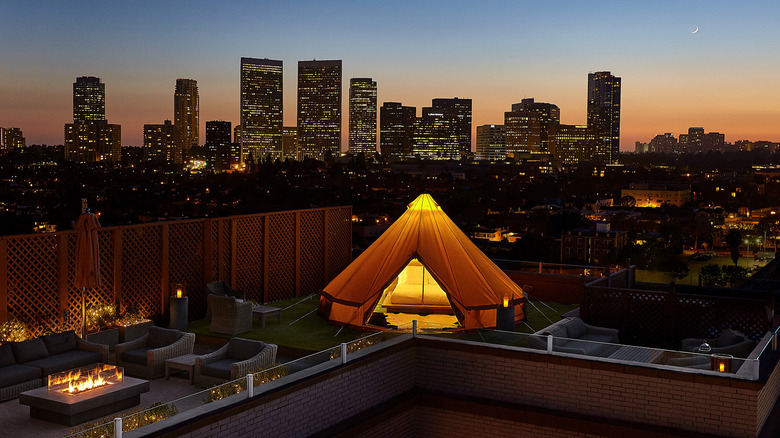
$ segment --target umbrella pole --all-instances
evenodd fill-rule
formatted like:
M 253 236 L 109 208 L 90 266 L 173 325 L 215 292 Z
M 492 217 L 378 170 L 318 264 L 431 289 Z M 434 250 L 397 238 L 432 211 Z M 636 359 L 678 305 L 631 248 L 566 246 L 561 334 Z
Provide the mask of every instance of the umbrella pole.
M 82 339 L 86 340 L 86 312 L 85 293 L 86 287 L 84 287 L 83 289 L 82 287 L 81 302 L 81 316 L 82 328 L 81 335 Z

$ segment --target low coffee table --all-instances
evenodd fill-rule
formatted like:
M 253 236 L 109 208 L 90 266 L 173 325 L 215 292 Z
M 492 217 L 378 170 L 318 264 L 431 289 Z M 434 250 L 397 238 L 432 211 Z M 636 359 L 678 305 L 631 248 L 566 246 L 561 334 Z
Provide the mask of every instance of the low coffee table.
M 127 408 L 140 404 L 140 394 L 150 390 L 149 382 L 145 380 L 124 376 L 122 382 L 112 385 L 108 385 L 75 395 L 71 395 L 60 391 L 50 391 L 47 386 L 24 392 L 19 395 L 19 404 L 30 406 L 30 413 L 31 417 L 69 426 L 73 426 L 87 421 L 102 417 Z
M 167 381 L 170 376 L 170 369 L 174 369 L 186 371 L 188 372 L 190 383 L 194 383 L 194 370 L 195 360 L 198 355 L 192 354 L 188 354 L 165 360 L 165 377 Z
M 281 324 L 282 322 L 282 310 L 284 309 L 274 307 L 261 305 L 257 305 L 252 308 L 253 315 L 260 316 L 261 326 L 263 329 L 265 326 L 265 321 L 266 317 L 273 316 L 278 316 L 278 323 Z

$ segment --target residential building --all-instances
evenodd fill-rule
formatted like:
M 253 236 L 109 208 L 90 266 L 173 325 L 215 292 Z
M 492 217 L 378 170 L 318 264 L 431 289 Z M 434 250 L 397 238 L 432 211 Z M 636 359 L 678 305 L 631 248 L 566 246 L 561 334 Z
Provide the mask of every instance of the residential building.
M 288 159 L 299 160 L 300 158 L 298 152 L 299 151 L 297 138 L 297 134 L 298 130 L 297 127 L 290 127 L 287 126 L 283 127 L 282 146 L 282 154 L 283 158 Z
M 451 124 L 458 144 L 458 153 L 459 157 L 463 157 L 472 156 L 472 99 L 452 98 L 439 98 L 433 99 L 431 108 L 433 113 L 441 113 L 443 117 L 451 120 Z
M 206 135 L 205 148 L 209 160 L 216 168 L 217 158 L 219 157 L 220 151 L 231 144 L 231 137 L 232 131 L 231 126 L 231 122 L 227 121 L 206 121 Z
M 679 138 L 679 148 L 685 153 L 700 153 L 712 151 L 722 151 L 725 145 L 725 135 L 717 132 L 705 133 L 703 127 L 690 127 L 687 134 L 681 134 Z
M 593 159 L 604 162 L 614 162 L 619 152 L 620 134 L 620 122 L 621 78 L 613 75 L 607 70 L 588 74 L 587 124 L 592 147 Z
M 240 110 L 241 116 L 240 125 L 241 135 L 235 137 L 235 141 L 241 144 L 242 154 L 245 158 L 250 152 L 256 160 L 261 159 L 267 154 L 276 157 L 281 156 L 282 142 L 283 110 L 283 64 L 281 60 L 262 59 L 241 57 L 241 87 Z
M 190 148 L 199 146 L 199 97 L 197 81 L 192 79 L 177 79 L 174 96 L 174 125 L 176 132 L 176 146 L 181 150 L 176 154 L 181 154 L 186 155 Z
M 377 83 L 370 78 L 352 78 L 350 82 L 349 107 L 349 152 L 356 154 L 363 153 L 366 157 L 373 156 L 377 153 Z
M 180 130 L 169 120 L 165 120 L 163 124 L 145 124 L 143 129 L 144 131 L 144 142 L 145 156 L 147 160 L 169 163 L 178 164 L 182 163 L 182 151 L 180 142 Z
M 683 184 L 663 183 L 631 183 L 627 189 L 621 189 L 621 198 L 631 197 L 635 200 L 634 205 L 638 207 L 659 207 L 664 204 L 674 205 L 679 207 L 690 201 L 691 197 L 690 185 Z
M 121 153 L 121 126 L 116 124 L 109 124 L 105 117 L 105 84 L 97 77 L 83 76 L 77 78 L 73 86 L 73 123 L 65 124 L 64 131 L 64 151 L 66 160 L 82 162 L 97 162 L 102 161 L 119 162 Z
M 328 155 L 335 157 L 340 156 L 341 144 L 341 121 L 342 60 L 328 60 L 320 61 L 299 61 L 298 68 L 297 120 L 299 149 L 302 156 L 322 160 Z
M 476 160 L 498 161 L 502 161 L 506 159 L 506 133 L 504 125 L 481 125 L 476 128 L 477 143 L 476 144 Z
M 588 130 L 586 125 L 576 125 L 560 124 L 557 129 L 556 138 L 556 153 L 554 157 L 554 162 L 565 164 L 571 164 L 589 160 L 590 155 L 589 150 Z
M 390 158 L 402 159 L 412 156 L 412 147 L 414 128 L 416 117 L 416 107 L 403 106 L 400 102 L 384 102 L 380 110 L 380 150 L 381 154 Z
M 4 128 L 0 127 L 0 156 L 4 155 L 18 148 L 24 148 L 26 145 L 26 141 L 20 128 Z
M 655 136 L 650 142 L 648 148 L 648 152 L 665 153 L 682 153 L 678 147 L 678 141 L 672 133 L 663 133 Z
M 609 223 L 597 223 L 596 230 L 585 229 L 581 229 L 570 231 L 561 237 L 561 259 L 562 263 L 580 263 L 598 265 L 603 265 L 610 262 L 610 258 L 616 255 L 627 243 L 627 231 L 612 231 Z

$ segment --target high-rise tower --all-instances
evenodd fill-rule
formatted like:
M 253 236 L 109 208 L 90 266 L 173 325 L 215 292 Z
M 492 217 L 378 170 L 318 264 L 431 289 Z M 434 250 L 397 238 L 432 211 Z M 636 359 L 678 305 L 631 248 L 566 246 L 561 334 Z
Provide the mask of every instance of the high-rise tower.
M 614 76 L 609 71 L 603 71 L 588 74 L 588 89 L 587 122 L 591 147 L 591 158 L 602 162 L 613 162 L 616 158 L 619 151 L 620 127 L 620 112 L 621 78 Z
M 180 149 L 179 153 L 187 153 L 190 148 L 199 146 L 199 98 L 197 81 L 192 79 L 177 79 L 174 97 L 174 127 L 176 131 L 176 147 Z
M 372 156 L 376 154 L 377 138 L 376 134 L 377 120 L 377 83 L 370 78 L 353 78 L 350 80 L 349 109 L 349 152 L 356 154 L 363 153 L 367 156 Z
M 283 111 L 283 62 L 279 60 L 261 59 L 241 57 L 241 117 L 240 124 L 241 136 L 235 140 L 241 143 L 243 156 L 251 153 L 256 161 L 268 154 L 275 158 L 281 157 L 282 145 Z
M 416 107 L 403 106 L 400 102 L 384 102 L 380 110 L 380 151 L 382 155 L 392 158 L 406 158 L 412 156 L 412 146 L 415 122 L 416 120 Z
M 434 113 L 441 113 L 444 119 L 450 119 L 457 139 L 459 155 L 462 157 L 471 155 L 472 121 L 472 99 L 453 98 L 438 98 L 432 100 L 432 109 Z M 458 158 L 452 155 L 451 158 Z
M 78 124 L 106 120 L 105 113 L 105 84 L 101 82 L 100 78 L 89 76 L 77 77 L 73 87 L 73 123 Z
M 341 106 L 342 60 L 328 60 L 320 61 L 298 61 L 298 87 L 297 106 L 298 144 L 301 155 L 322 160 L 328 151 L 333 157 L 340 156 L 341 144 Z

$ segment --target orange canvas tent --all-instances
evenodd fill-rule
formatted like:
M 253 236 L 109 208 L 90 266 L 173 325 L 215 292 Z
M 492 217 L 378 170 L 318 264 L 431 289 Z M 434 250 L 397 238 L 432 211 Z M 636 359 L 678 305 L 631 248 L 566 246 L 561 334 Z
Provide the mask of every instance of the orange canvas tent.
M 517 319 L 523 318 L 522 305 L 525 301 L 522 289 L 480 251 L 471 241 L 448 217 L 430 195 L 422 194 L 408 205 L 406 212 L 389 227 L 379 238 L 322 290 L 318 312 L 336 324 L 362 326 L 368 321 L 385 289 L 392 284 L 413 258 L 420 262 L 446 294 L 454 314 L 464 329 L 492 328 L 496 326 L 496 309 L 506 301 L 508 306 L 515 306 Z

